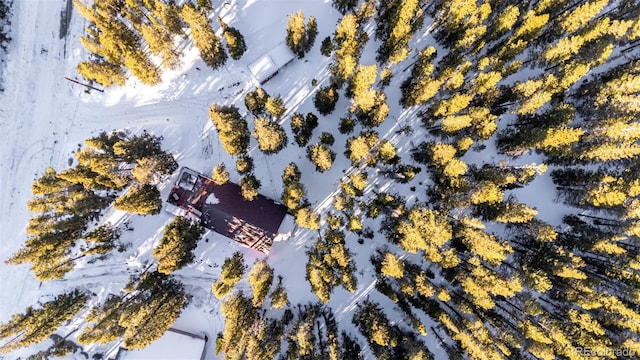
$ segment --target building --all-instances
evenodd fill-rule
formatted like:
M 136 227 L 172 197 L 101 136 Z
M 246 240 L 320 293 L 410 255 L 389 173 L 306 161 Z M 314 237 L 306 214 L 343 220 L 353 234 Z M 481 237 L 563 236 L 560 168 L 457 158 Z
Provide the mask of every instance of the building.
M 248 67 L 256 81 L 261 85 L 265 83 L 270 79 L 277 74 L 279 70 L 294 60 L 294 53 L 289 49 L 285 43 L 280 43 L 280 44 L 250 64 Z
M 205 360 L 206 348 L 208 339 L 206 335 L 199 335 L 172 328 L 170 328 L 162 337 L 141 350 L 127 350 L 123 348 L 119 348 L 119 350 L 115 357 L 116 360 Z
M 213 180 L 188 168 L 183 167 L 168 197 L 165 210 L 177 216 L 184 216 L 201 222 L 203 226 L 240 243 L 246 246 L 268 254 L 274 241 L 284 240 L 289 237 L 293 227 L 293 218 L 287 214 L 287 208 L 261 195 L 252 201 L 245 200 L 242 196 L 240 187 L 233 183 L 228 182 L 222 185 L 215 184 Z

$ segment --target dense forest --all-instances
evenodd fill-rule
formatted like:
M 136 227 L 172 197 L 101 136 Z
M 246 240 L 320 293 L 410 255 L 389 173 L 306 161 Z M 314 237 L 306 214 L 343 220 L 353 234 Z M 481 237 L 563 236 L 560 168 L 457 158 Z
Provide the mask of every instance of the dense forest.
M 426 334 L 433 334 L 451 359 L 584 359 L 596 354 L 627 359 L 640 352 L 640 141 L 640 2 L 636 0 L 483 0 L 381 1 L 332 0 L 333 7 L 343 15 L 332 34 L 319 34 L 314 14 L 292 13 L 280 36 L 299 60 L 311 54 L 318 35 L 321 55 L 329 59 L 329 80 L 310 97 L 318 114 L 287 109 L 283 97 L 256 86 L 243 94 L 244 103 L 228 104 L 214 98 L 208 112 L 222 149 L 236 162 L 213 164 L 212 180 L 224 184 L 236 170 L 244 199 L 253 201 L 262 187 L 250 149 L 252 142 L 262 154 L 275 158 L 286 152 L 300 152 L 300 163 L 290 162 L 280 177 L 283 187 L 280 202 L 290 210 L 305 239 L 307 289 L 288 289 L 286 269 L 273 269 L 265 259 L 248 265 L 239 251 L 224 260 L 220 277 L 212 280 L 211 291 L 220 301 L 226 328 L 217 335 L 214 350 L 226 359 L 361 359 L 365 346 L 376 359 L 434 359 Z M 130 136 L 115 131 L 89 139 L 76 154 L 77 166 L 61 171 L 48 169 L 33 183 L 26 243 L 7 263 L 28 263 L 41 282 L 62 278 L 88 256 L 98 261 L 127 246 L 119 242 L 120 227 L 109 224 L 92 225 L 108 207 L 151 217 L 163 206 L 157 184 L 179 168 L 172 155 L 161 149 L 161 138 L 147 133 Z M 193 262 L 193 252 L 204 231 L 197 223 L 178 217 L 167 226 L 148 266 L 123 288 L 100 303 L 90 302 L 91 295 L 80 288 L 17 314 L 0 327 L 0 353 L 52 339 L 47 355 L 78 351 L 81 345 L 121 340 L 127 349 L 141 348 L 160 337 L 186 307 L 191 296 L 171 273 Z M 76 68 L 81 75 L 104 86 L 123 86 L 131 76 L 150 86 L 160 82 L 163 69 L 176 68 L 181 61 L 177 43 L 189 38 L 213 71 L 241 58 L 251 43 L 214 13 L 210 0 L 178 2 L 171 0 L 95 0 L 90 7 L 75 0 L 76 10 L 90 22 L 81 44 L 93 54 Z M 337 288 L 356 293 L 359 269 L 375 268 L 375 291 L 395 304 L 393 310 L 365 298 L 348 315 L 355 331 L 340 329 L 330 302 Z M 350 164 L 340 173 L 331 205 L 320 209 L 310 202 L 300 165 L 308 160 L 319 175 L 331 171 L 341 156 Z M 551 177 L 556 205 L 568 209 L 557 226 L 540 219 L 543 211 L 518 198 L 542 174 Z M 390 100 L 396 90 L 402 111 L 410 112 L 421 129 L 407 125 L 392 133 L 378 131 L 393 116 Z M 76 345 L 56 330 L 76 316 L 82 319 Z M 290 303 L 287 291 L 311 291 L 309 303 Z M 360 63 L 364 48 L 376 44 L 375 64 Z M 319 121 L 332 121 L 335 133 L 316 131 Z M 369 262 L 355 262 L 354 251 L 369 251 Z M 382 191 L 372 186 L 380 178 L 394 183 Z M 349 99 L 346 107 L 338 108 L 339 99 Z

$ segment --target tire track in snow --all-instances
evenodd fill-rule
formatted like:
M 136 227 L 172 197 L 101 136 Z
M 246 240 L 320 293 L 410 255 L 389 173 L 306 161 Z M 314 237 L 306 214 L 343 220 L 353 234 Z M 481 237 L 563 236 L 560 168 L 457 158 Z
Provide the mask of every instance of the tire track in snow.
M 359 303 L 361 303 L 363 299 L 369 295 L 375 288 L 377 281 L 375 278 L 366 288 L 364 288 L 352 297 L 349 303 L 343 306 L 338 307 L 336 310 L 336 318 L 340 321 L 343 319 L 345 315 L 351 315 Z
M 206 109 L 209 105 L 202 105 L 211 103 L 211 96 L 202 96 L 202 101 L 181 99 L 148 104 L 136 106 L 137 105 L 128 106 L 125 104 L 119 104 L 118 107 L 106 107 L 97 111 L 94 104 L 84 104 L 80 106 L 75 117 L 81 121 L 80 126 L 84 126 L 107 125 L 113 128 L 147 125 L 167 124 L 167 118 L 177 115 L 183 116 L 190 113 L 194 108 L 199 109 L 199 108 Z

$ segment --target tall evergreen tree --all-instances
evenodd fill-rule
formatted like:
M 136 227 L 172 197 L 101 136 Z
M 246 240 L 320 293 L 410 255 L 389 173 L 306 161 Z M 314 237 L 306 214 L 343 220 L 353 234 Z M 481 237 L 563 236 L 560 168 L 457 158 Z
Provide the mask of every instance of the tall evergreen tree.
M 295 220 L 296 224 L 304 228 L 315 230 L 319 229 L 320 225 L 320 215 L 313 211 L 310 205 L 305 205 L 297 210 L 295 214 Z
M 307 149 L 307 156 L 312 163 L 316 166 L 316 171 L 324 172 L 330 169 L 335 159 L 335 154 L 328 145 L 318 143 L 310 146 Z
M 301 174 L 296 164 L 291 162 L 285 169 L 282 176 L 282 180 L 284 185 L 284 189 L 281 198 L 282 203 L 291 210 L 296 210 L 306 202 L 305 195 L 305 190 L 303 185 L 301 182 Z
M 41 308 L 37 309 L 30 307 L 26 309 L 25 313 L 13 315 L 7 323 L 0 324 L 0 338 L 6 339 L 11 336 L 11 338 L 0 347 L 0 353 L 6 353 L 20 348 L 32 346 L 46 339 L 52 334 L 61 326 L 78 314 L 84 307 L 89 298 L 87 294 L 77 289 L 73 291 L 59 295 L 54 299 L 43 304 Z
M 314 104 L 319 113 L 326 116 L 333 112 L 335 108 L 337 102 L 339 98 L 339 95 L 336 89 L 330 86 L 328 86 L 320 89 L 316 94 L 314 98 Z
M 160 242 L 154 249 L 151 255 L 158 260 L 158 272 L 169 275 L 174 271 L 183 267 L 193 261 L 194 257 L 193 251 L 197 246 L 198 241 L 204 232 L 203 228 L 188 219 L 178 216 L 170 224 L 165 227 L 163 236 Z
M 192 4 L 188 3 L 182 6 L 181 14 L 183 19 L 189 26 L 191 30 L 191 36 L 205 63 L 214 69 L 218 69 L 226 63 L 227 55 L 221 43 L 220 39 L 214 32 L 211 24 L 206 16 L 195 8 Z
M 160 197 L 160 193 L 156 186 L 145 184 L 144 185 L 132 187 L 129 192 L 117 198 L 114 202 L 114 207 L 119 210 L 126 211 L 134 214 L 145 215 L 154 215 L 159 214 L 162 207 L 162 201 Z
M 313 45 L 318 32 L 317 29 L 317 25 L 315 17 L 311 16 L 306 25 L 303 12 L 300 10 L 297 12 L 290 15 L 287 27 L 286 43 L 291 50 L 300 58 L 304 57 L 305 53 L 309 51 Z
M 360 331 L 371 344 L 373 344 L 384 347 L 386 346 L 395 347 L 398 342 L 398 333 L 391 325 L 386 315 L 378 305 L 369 301 L 366 301 L 360 305 L 354 314 L 353 319 L 353 323 L 358 327 Z
M 246 268 L 243 255 L 239 252 L 234 252 L 231 257 L 225 258 L 222 270 L 221 277 L 212 284 L 212 292 L 217 298 L 222 299 L 233 291 L 233 287 L 241 280 L 246 270 Z
M 257 117 L 263 114 L 266 110 L 266 102 L 270 97 L 268 93 L 264 89 L 260 88 L 256 88 L 254 91 L 248 92 L 245 96 L 244 102 L 247 110 Z
M 209 110 L 209 117 L 214 124 L 218 132 L 220 140 L 226 152 L 232 155 L 238 155 L 246 153 L 249 143 L 249 134 L 247 122 L 241 116 L 237 107 L 233 106 L 221 106 L 214 103 Z
M 236 28 L 228 26 L 222 19 L 219 15 L 217 18 L 218 23 L 221 25 L 225 39 L 227 43 L 227 47 L 229 51 L 230 56 L 235 60 L 239 60 L 246 51 L 247 47 L 243 35 Z
M 300 113 L 296 113 L 292 115 L 290 125 L 297 145 L 302 147 L 307 145 L 313 133 L 313 131 L 318 125 L 318 118 L 313 113 L 309 113 L 305 116 Z
M 334 45 L 334 61 L 331 67 L 331 82 L 336 88 L 340 88 L 351 77 L 355 70 L 360 58 L 362 50 L 368 40 L 368 35 L 362 28 L 363 25 L 355 14 L 346 14 L 339 23 L 334 33 L 333 43 Z
M 228 182 L 229 180 L 229 174 L 224 163 L 219 163 L 221 164 L 216 165 L 213 170 L 212 173 L 212 178 L 214 182 L 218 185 L 222 185 Z
M 259 189 L 262 183 L 255 177 L 253 173 L 251 173 L 246 175 L 241 178 L 239 184 L 241 188 L 241 193 L 244 199 L 248 201 L 253 201 L 259 194 Z
M 258 118 L 255 122 L 255 127 L 252 135 L 258 140 L 259 149 L 266 154 L 274 154 L 286 147 L 288 138 L 285 131 L 278 123 L 264 118 Z
M 78 73 L 87 80 L 94 81 L 107 87 L 115 85 L 123 86 L 127 80 L 125 74 L 121 66 L 107 62 L 89 61 L 83 61 L 78 64 L 77 69 Z
M 253 297 L 252 301 L 254 307 L 261 307 L 266 298 L 273 281 L 273 270 L 264 259 L 260 261 L 256 262 L 251 270 L 248 274 L 248 282 L 251 284 Z
M 409 49 L 406 47 L 414 33 L 420 29 L 424 20 L 424 14 L 421 8 L 419 0 L 412 0 L 408 1 L 389 1 L 382 4 L 378 9 L 376 37 L 383 40 L 383 43 L 378 50 L 378 61 L 382 63 L 388 60 L 392 63 L 400 62 L 408 57 Z
M 359 136 L 347 138 L 345 156 L 351 160 L 353 164 L 365 160 L 367 162 L 375 160 L 373 156 L 372 150 L 378 141 L 378 134 L 373 131 L 369 131 L 365 132 L 361 132 Z
M 278 283 L 275 288 L 270 295 L 271 307 L 275 309 L 280 309 L 288 304 L 288 298 L 286 290 L 282 284 L 282 277 L 278 275 Z
M 125 328 L 123 335 L 123 346 L 128 349 L 142 349 L 161 337 L 174 323 L 180 315 L 181 311 L 188 303 L 188 297 L 181 283 L 169 276 L 156 272 L 147 272 L 138 279 L 132 279 L 125 288 L 133 296 L 122 301 L 119 316 L 118 323 Z
M 254 165 L 253 158 L 248 155 L 244 154 L 239 156 L 236 160 L 236 169 L 239 174 L 244 175 L 251 173 L 254 169 Z
M 332 4 L 338 11 L 344 15 L 349 11 L 350 11 L 354 10 L 357 5 L 358 1 L 356 0 L 332 0 Z

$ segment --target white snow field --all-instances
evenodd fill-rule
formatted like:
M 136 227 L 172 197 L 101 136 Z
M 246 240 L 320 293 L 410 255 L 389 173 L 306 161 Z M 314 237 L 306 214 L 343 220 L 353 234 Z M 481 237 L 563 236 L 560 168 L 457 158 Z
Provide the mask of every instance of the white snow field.
M 31 196 L 31 182 L 49 166 L 61 171 L 74 163 L 74 153 L 85 139 L 104 131 L 121 129 L 131 134 L 147 131 L 163 137 L 163 148 L 173 153 L 180 164 L 207 174 L 222 160 L 232 169 L 235 160 L 225 153 L 207 116 L 211 103 L 243 105 L 244 94 L 254 89 L 254 79 L 248 66 L 284 41 L 288 15 L 300 9 L 317 18 L 319 32 L 313 49 L 302 59 L 295 59 L 262 87 L 270 94 L 282 96 L 288 110 L 281 123 L 290 134 L 287 114 L 315 112 L 311 95 L 328 81 L 327 67 L 330 59 L 321 55 L 319 49 L 321 40 L 332 33 L 340 15 L 327 0 L 226 0 L 214 0 L 215 16 L 220 15 L 230 25 L 239 29 L 246 39 L 248 50 L 239 61 L 229 60 L 223 70 L 213 71 L 205 65 L 190 42 L 186 43 L 180 68 L 164 72 L 162 84 L 154 87 L 144 86 L 131 77 L 125 86 L 87 93 L 82 86 L 66 81 L 65 77 L 83 81 L 74 67 L 89 56 L 79 43 L 86 21 L 74 11 L 66 39 L 59 39 L 60 13 L 66 6 L 66 0 L 14 0 L 11 38 L 4 81 L 5 90 L 0 97 L 0 259 L 5 260 L 18 250 L 26 238 L 25 228 L 30 216 L 25 205 Z M 95 264 L 82 264 L 62 280 L 38 283 L 26 265 L 10 266 L 0 263 L 0 323 L 31 305 L 37 305 L 68 289 L 83 288 L 97 294 L 93 302 L 120 290 L 132 272 L 144 268 L 151 258 L 151 251 L 161 237 L 163 228 L 173 217 L 167 212 L 148 217 L 133 216 L 107 208 L 103 220 L 116 224 L 127 222 L 133 230 L 123 232 L 122 241 L 131 244 L 127 251 Z M 194 263 L 176 272 L 175 276 L 185 284 L 194 299 L 173 327 L 209 337 L 206 359 L 214 359 L 215 335 L 225 327 L 219 311 L 220 304 L 211 293 L 211 283 L 219 275 L 221 262 L 235 251 L 242 251 L 248 265 L 265 255 L 245 248 L 213 232 L 207 232 L 198 246 Z M 262 181 L 261 194 L 279 200 L 282 188 L 280 177 L 287 163 L 295 161 L 300 168 L 309 199 L 319 212 L 327 209 L 344 171 L 349 172 L 350 162 L 342 155 L 345 136 L 336 133 L 338 120 L 348 106 L 348 100 L 342 96 L 333 115 L 321 118 L 310 144 L 324 131 L 333 132 L 337 157 L 332 170 L 319 174 L 306 158 L 304 150 L 291 143 L 280 154 L 268 156 L 261 154 L 253 138 L 250 153 L 256 163 L 256 176 Z M 376 273 L 369 260 L 372 250 L 386 243 L 381 235 L 361 245 L 354 234 L 348 234 L 347 242 L 358 268 L 358 289 L 353 294 L 336 287 L 328 304 L 334 310 L 339 326 L 359 339 L 366 358 L 373 358 L 365 342 L 350 321 L 357 303 L 367 297 L 381 304 L 390 318 L 403 319 L 394 303 L 374 290 Z M 278 275 L 282 275 L 292 304 L 318 301 L 305 278 L 306 250 L 318 233 L 297 229 L 289 240 L 274 243 L 268 261 Z M 398 103 L 400 82 L 410 74 L 406 68 L 414 60 L 415 50 L 409 59 L 394 67 L 394 79 L 386 91 L 391 115 L 377 130 L 381 136 L 395 143 L 404 160 L 413 145 L 408 141 L 398 142 L 397 130 L 406 125 L 412 125 L 414 140 L 426 135 L 412 110 L 402 110 Z M 535 201 L 535 205 L 549 204 L 554 195 L 546 174 L 536 181 L 535 197 L 518 199 L 523 202 Z M 423 314 L 419 315 L 429 331 L 423 339 L 438 360 L 448 358 L 431 328 L 435 323 Z M 379 44 L 371 36 L 360 62 L 365 65 L 375 64 L 375 50 Z M 413 38 L 412 47 L 420 49 L 432 41 L 427 32 L 431 20 L 427 19 L 422 33 Z M 426 200 L 423 191 L 410 192 L 404 186 L 401 191 L 409 203 Z M 371 181 L 370 188 L 386 189 L 397 184 L 390 179 L 379 177 Z M 560 222 L 563 204 L 553 204 L 556 210 L 542 219 L 555 225 Z M 487 156 L 488 151 L 481 155 L 469 153 L 468 162 L 500 161 Z M 6 355 L 10 359 L 35 353 L 38 349 L 26 349 Z M 118 347 L 85 349 L 90 352 L 115 353 Z M 162 196 L 166 196 L 175 176 L 162 184 Z M 73 321 L 65 331 L 71 331 L 83 324 Z M 239 181 L 238 173 L 230 171 L 231 181 Z M 240 283 L 237 288 L 249 290 L 248 284 Z M 377 222 L 369 220 L 366 224 L 373 227 Z M 541 161 L 532 157 L 526 163 Z

